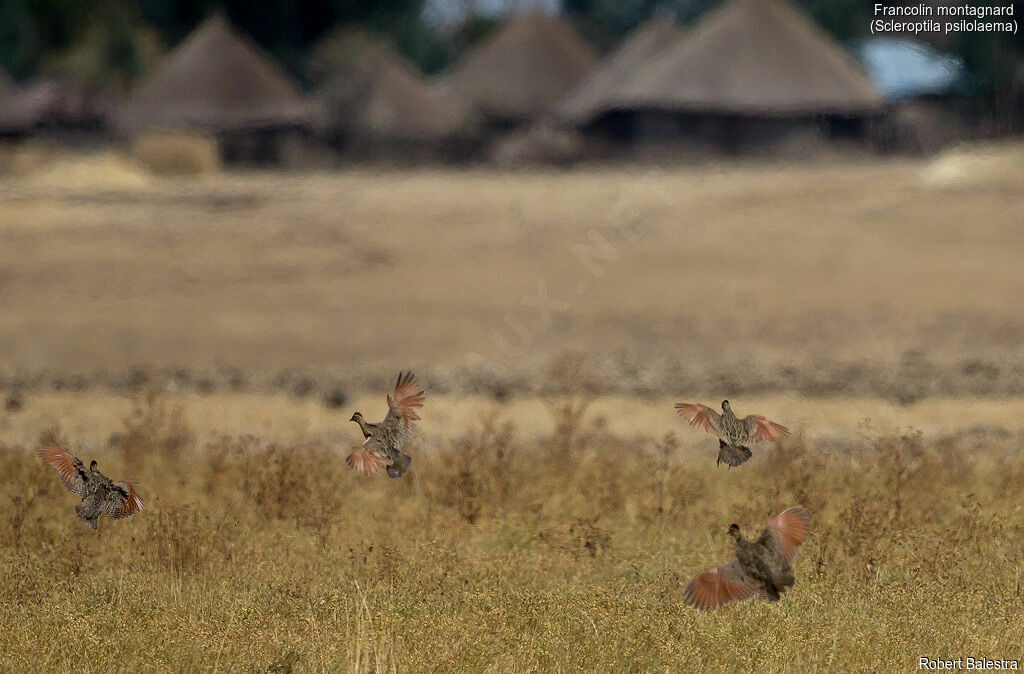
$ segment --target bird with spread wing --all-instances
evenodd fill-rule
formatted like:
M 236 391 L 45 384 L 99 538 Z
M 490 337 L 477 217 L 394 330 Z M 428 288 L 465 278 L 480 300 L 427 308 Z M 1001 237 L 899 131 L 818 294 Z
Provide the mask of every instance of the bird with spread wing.
M 110 519 L 120 519 L 131 515 L 143 509 L 143 503 L 138 493 L 137 486 L 133 481 L 114 482 L 99 471 L 95 459 L 87 469 L 79 459 L 58 446 L 48 446 L 39 451 L 40 457 L 56 469 L 60 480 L 66 489 L 83 500 L 75 509 L 76 515 L 92 529 L 97 529 L 97 519 L 105 513 Z
M 420 420 L 417 410 L 423 406 L 426 394 L 417 384 L 412 372 L 400 372 L 393 394 L 387 396 L 388 412 L 382 422 L 375 424 L 367 422 L 360 412 L 355 412 L 349 420 L 358 424 L 365 439 L 363 445 L 355 449 L 347 458 L 347 464 L 359 472 L 371 476 L 384 467 L 389 477 L 398 479 L 409 470 L 413 458 L 401 451 L 415 432 L 414 422 Z
M 773 441 L 790 434 L 789 429 L 762 416 L 753 414 L 739 419 L 733 412 L 729 402 L 729 400 L 722 401 L 722 415 L 702 404 L 678 403 L 674 406 L 679 415 L 687 419 L 691 426 L 702 428 L 719 439 L 719 453 L 716 465 L 724 462 L 731 467 L 740 465 L 752 457 L 752 451 L 745 445 L 767 440 Z
M 745 540 L 736 524 L 729 526 L 728 534 L 735 539 L 736 556 L 725 564 L 709 568 L 688 583 L 682 593 L 687 603 L 702 609 L 711 609 L 731 601 L 741 601 L 755 597 L 777 602 L 786 590 L 794 585 L 795 580 L 792 567 L 798 547 L 807 537 L 809 530 L 809 515 L 802 506 L 793 506 L 770 520 L 758 539 L 751 541 Z

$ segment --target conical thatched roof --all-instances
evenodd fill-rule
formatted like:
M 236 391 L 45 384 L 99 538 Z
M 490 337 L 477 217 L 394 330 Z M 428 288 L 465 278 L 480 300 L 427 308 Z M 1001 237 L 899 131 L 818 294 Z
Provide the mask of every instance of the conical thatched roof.
M 35 116 L 31 107 L 27 102 L 4 72 L 0 71 L 0 132 L 11 132 L 24 131 L 32 127 L 35 121 Z
M 506 121 L 524 121 L 551 110 L 564 94 L 597 64 L 597 54 L 563 19 L 538 13 L 534 13 L 511 21 L 496 34 L 468 53 L 455 67 L 445 82 L 446 86 L 489 118 Z
M 837 42 L 786 0 L 731 0 L 699 21 L 683 40 L 656 59 L 647 72 L 642 73 L 629 92 L 639 106 L 669 110 L 766 115 L 793 115 L 823 113 L 855 114 L 878 110 L 882 100 L 866 75 Z
M 391 140 L 435 140 L 454 136 L 464 130 L 469 116 L 467 107 L 431 87 L 414 67 L 393 51 L 381 45 L 367 52 L 346 67 L 341 67 L 317 95 L 326 112 L 328 126 L 336 130 L 362 136 Z
M 297 86 L 249 39 L 235 31 L 222 16 L 216 15 L 203 23 L 158 66 L 154 73 L 134 91 L 124 114 L 124 123 L 134 129 L 150 126 L 177 127 L 198 127 L 215 130 L 235 130 L 307 124 L 314 119 L 315 108 L 301 94 Z
M 628 90 L 635 78 L 647 68 L 652 59 L 680 40 L 683 30 L 667 20 L 655 18 L 636 29 L 626 38 L 616 51 L 604 60 L 601 65 L 575 86 L 559 104 L 557 111 L 562 118 L 575 124 L 586 124 L 604 112 L 629 105 Z

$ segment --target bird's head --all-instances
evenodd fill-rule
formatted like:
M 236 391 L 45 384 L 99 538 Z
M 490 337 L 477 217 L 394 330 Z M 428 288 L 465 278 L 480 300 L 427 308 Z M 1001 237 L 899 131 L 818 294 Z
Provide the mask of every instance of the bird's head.
M 734 539 L 738 541 L 740 538 L 740 527 L 734 523 L 730 525 L 728 531 L 728 535 Z
M 722 405 L 723 412 L 724 411 L 728 411 L 730 408 L 730 404 L 728 400 L 723 400 Z
M 98 465 L 96 460 L 92 460 L 90 464 L 90 471 L 96 471 L 97 469 L 97 465 Z
M 365 435 L 369 436 L 370 432 L 369 425 L 361 413 L 357 411 L 351 417 L 350 421 L 357 423 Z

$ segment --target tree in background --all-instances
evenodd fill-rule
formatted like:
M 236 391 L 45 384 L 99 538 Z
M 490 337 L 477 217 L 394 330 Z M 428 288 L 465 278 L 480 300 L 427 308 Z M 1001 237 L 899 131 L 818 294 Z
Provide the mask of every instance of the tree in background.
M 991 112 L 992 131 L 999 133 L 1024 131 L 1024 59 L 1021 44 L 996 34 L 969 34 L 957 36 L 951 45 L 951 49 L 963 57 L 971 74 L 975 97 L 980 105 Z
M 19 80 L 40 72 L 55 72 L 74 79 L 111 84 L 137 76 L 148 64 L 150 54 L 157 45 L 175 46 L 208 15 L 221 10 L 238 27 L 250 35 L 295 74 L 301 76 L 310 46 L 332 29 L 345 25 L 362 26 L 389 39 L 395 48 L 428 70 L 440 69 L 454 57 L 448 39 L 421 19 L 423 0 L 264 0 L 255 3 L 248 0 L 49 0 L 4 0 L 0 5 L 0 65 Z M 115 72 L 103 77 L 98 71 L 109 67 Z
M 5 0 L 0 6 L 0 63 L 13 77 L 20 78 L 32 74 L 37 68 L 44 54 L 66 49 L 81 32 L 88 19 L 87 5 L 73 0 Z
M 93 10 L 78 34 L 73 36 L 67 48 L 59 51 L 44 52 L 40 58 L 39 71 L 64 77 L 92 89 L 125 90 L 143 73 L 155 65 L 164 52 L 162 40 L 156 30 L 143 21 L 138 6 L 129 0 L 102 0 L 93 4 Z
M 421 19 L 423 0 L 288 0 L 264 0 L 258 3 L 247 0 L 136 0 L 139 4 L 145 19 L 159 28 L 170 44 L 175 44 L 185 37 L 197 24 L 214 11 L 222 10 L 233 24 L 253 37 L 295 75 L 303 77 L 310 47 L 335 28 L 360 27 L 385 38 L 399 51 L 424 68 L 436 69 L 446 64 L 451 57 L 444 38 Z

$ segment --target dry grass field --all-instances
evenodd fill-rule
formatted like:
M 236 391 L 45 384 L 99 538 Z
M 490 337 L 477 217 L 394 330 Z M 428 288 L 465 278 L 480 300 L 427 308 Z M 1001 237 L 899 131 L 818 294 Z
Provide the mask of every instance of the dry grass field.
M 714 469 L 712 440 L 695 445 L 649 434 L 617 435 L 598 423 L 578 396 L 551 398 L 546 414 L 552 431 L 530 439 L 499 413 L 483 417 L 446 443 L 419 442 L 414 471 L 403 481 L 357 478 L 345 470 L 338 447 L 318 442 L 279 443 L 248 434 L 201 438 L 176 401 L 153 395 L 140 397 L 123 420 L 117 448 L 82 449 L 111 474 L 139 476 L 147 506 L 140 515 L 89 531 L 72 517 L 73 500 L 27 446 L 2 444 L 4 532 L 0 540 L 0 670 L 452 671 L 653 670 L 895 671 L 915 669 L 918 657 L 929 654 L 1019 658 L 1024 629 L 1021 431 L 979 430 L 927 438 L 915 433 L 882 437 L 866 431 L 843 447 L 799 438 L 763 450 L 739 470 Z M 779 603 L 751 602 L 704 614 L 681 604 L 681 589 L 690 576 L 731 554 L 725 528 L 734 521 L 753 531 L 775 512 L 797 501 L 811 509 L 813 532 L 797 560 L 797 586 Z M 40 443 L 63 432 L 49 428 Z
M 680 169 L 592 169 L 544 173 L 425 170 L 285 176 L 266 174 L 218 175 L 189 180 L 123 180 L 57 189 L 52 178 L 8 180 L 0 190 L 0 376 L 25 379 L 42 375 L 72 388 L 96 379 L 119 384 L 136 369 L 166 370 L 213 387 L 270 386 L 294 375 L 382 385 L 396 367 L 413 367 L 451 388 L 481 388 L 481 380 L 500 381 L 512 391 L 540 387 L 551 359 L 573 350 L 592 355 L 586 378 L 597 391 L 662 392 L 694 388 L 917 397 L 928 394 L 1024 394 L 1024 314 L 1017 245 L 1024 208 L 1024 184 L 1018 171 L 986 169 L 985 179 L 936 181 L 926 161 L 895 160 L 823 165 L 713 165 Z
M 963 164 L 947 156 L 941 163 L 902 159 L 816 165 L 746 164 L 512 173 L 483 170 L 356 170 L 317 175 L 212 174 L 186 180 L 90 170 L 4 180 L 0 187 L 0 662 L 0 671 L 909 671 L 924 657 L 1024 658 L 1024 303 L 1019 247 L 1024 181 L 995 160 Z M 749 602 L 706 613 L 682 605 L 682 586 L 696 573 L 730 556 L 729 523 L 751 534 L 776 512 L 797 502 L 809 508 L 813 528 L 796 561 L 797 584 L 779 603 Z M 359 437 L 350 413 L 384 414 L 384 389 L 406 368 L 414 368 L 429 391 L 411 473 L 401 480 L 358 478 L 347 470 L 343 457 Z M 92 532 L 74 518 L 75 500 L 33 452 L 54 439 L 115 478 L 138 477 L 145 511 Z M 725 396 L 740 413 L 760 412 L 793 428 L 793 435 L 736 469 L 715 468 L 716 440 L 681 423 L 671 404 L 683 400 L 716 404 Z

